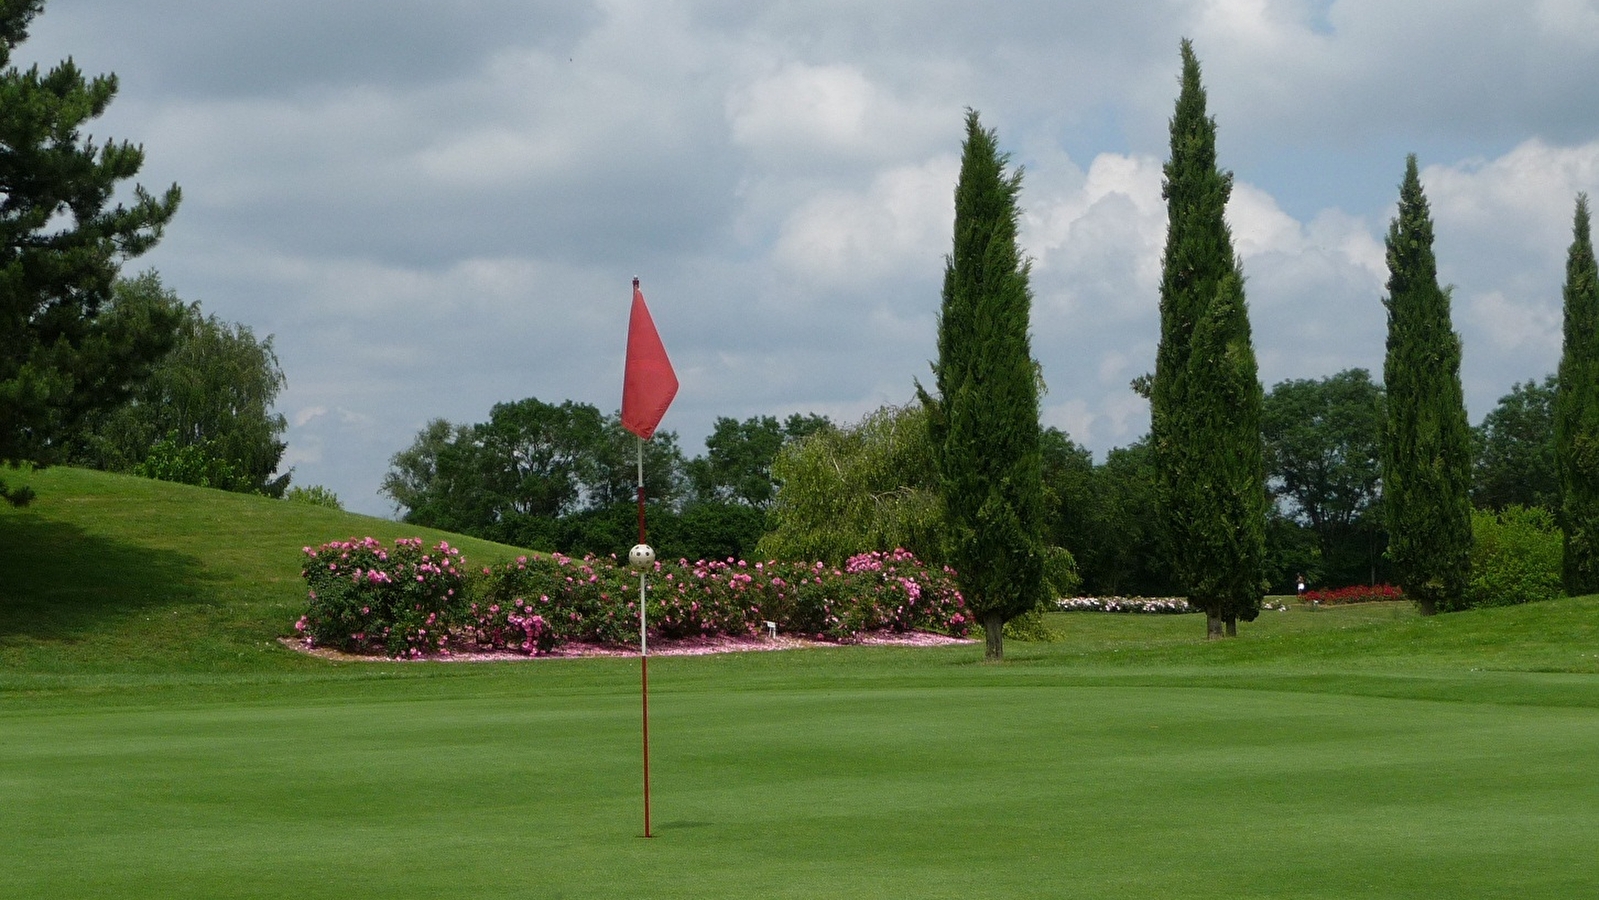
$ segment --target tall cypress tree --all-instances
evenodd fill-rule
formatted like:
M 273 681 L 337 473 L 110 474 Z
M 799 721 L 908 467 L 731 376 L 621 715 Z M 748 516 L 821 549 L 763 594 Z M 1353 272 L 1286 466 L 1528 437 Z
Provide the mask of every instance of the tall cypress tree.
M 1388 334 L 1384 376 L 1387 399 L 1382 455 L 1384 505 L 1390 538 L 1388 551 L 1399 585 L 1425 615 L 1460 608 L 1471 563 L 1471 436 L 1464 406 L 1460 377 L 1461 345 L 1450 321 L 1450 293 L 1438 285 L 1429 206 L 1421 188 L 1415 154 L 1409 155 L 1397 213 L 1386 240 L 1389 275 L 1387 299 Z
M 1587 195 L 1578 196 L 1564 289 L 1564 335 L 1555 406 L 1556 455 L 1560 490 L 1560 518 L 1564 534 L 1563 582 L 1567 593 L 1578 595 L 1599 592 L 1599 271 L 1592 242 Z
M 1252 620 L 1258 614 L 1263 591 L 1264 532 L 1267 509 L 1260 421 L 1264 394 L 1258 380 L 1243 287 L 1224 213 L 1233 177 L 1216 166 L 1214 120 L 1206 114 L 1206 98 L 1192 44 L 1183 40 L 1181 88 L 1171 123 L 1171 159 L 1166 163 L 1163 193 L 1168 205 L 1168 233 L 1163 262 L 1160 309 L 1161 333 L 1154 377 L 1150 384 L 1152 446 L 1156 463 L 1164 526 L 1173 552 L 1174 573 L 1193 604 L 1207 611 L 1207 636 L 1235 633 L 1237 619 Z
M 967 601 L 987 635 L 986 658 L 1001 659 L 1003 623 L 1036 607 L 1043 597 L 1042 486 L 1037 367 L 1030 353 L 1029 323 L 1031 299 L 1028 264 L 1019 253 L 1016 239 L 1021 172 L 1005 173 L 1009 157 L 998 150 L 995 132 L 981 128 L 977 112 L 968 110 L 962 162 L 956 193 L 953 249 L 947 259 L 938 332 L 939 359 L 933 366 L 938 394 L 935 399 L 918 389 L 931 414 L 929 428 L 948 523 L 949 553 Z

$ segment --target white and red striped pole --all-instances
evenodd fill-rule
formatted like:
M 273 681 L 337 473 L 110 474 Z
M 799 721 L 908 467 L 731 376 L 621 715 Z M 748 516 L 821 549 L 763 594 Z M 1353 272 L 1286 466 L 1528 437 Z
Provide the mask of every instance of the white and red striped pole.
M 650 814 L 650 772 L 647 649 L 647 604 L 646 587 L 647 571 L 653 564 L 655 554 L 646 539 L 645 492 L 643 470 L 644 442 L 641 437 L 638 441 L 638 485 L 637 492 L 639 535 L 638 544 L 629 552 L 629 561 L 639 572 L 639 603 L 643 757 L 643 789 L 644 835 L 647 839 L 652 837 Z
M 646 578 L 656 556 L 646 541 L 644 468 L 644 442 L 650 439 L 678 389 L 678 381 L 643 298 L 639 278 L 633 278 L 633 300 L 630 315 L 621 418 L 622 426 L 638 437 L 638 504 L 639 542 L 629 553 L 630 564 L 638 570 L 640 579 L 639 602 L 643 736 L 643 769 L 645 838 L 651 837 L 648 713 Z

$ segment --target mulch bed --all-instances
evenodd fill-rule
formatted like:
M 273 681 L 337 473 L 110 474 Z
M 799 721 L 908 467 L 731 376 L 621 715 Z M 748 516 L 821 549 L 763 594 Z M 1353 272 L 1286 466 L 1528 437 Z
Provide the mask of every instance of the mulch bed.
M 354 654 L 332 649 L 311 646 L 306 638 L 279 638 L 284 646 L 305 654 L 326 660 L 372 662 L 452 662 L 525 661 L 598 657 L 638 657 L 638 648 L 622 648 L 612 645 L 569 643 L 547 654 L 532 656 L 521 652 L 498 650 L 470 651 L 453 651 L 447 655 L 434 655 L 413 660 L 399 659 L 373 654 Z M 690 656 L 737 652 L 754 652 L 842 646 L 838 643 L 819 641 L 782 634 L 775 636 L 731 636 L 703 637 L 652 641 L 649 647 L 649 656 Z M 852 645 L 919 647 L 977 643 L 973 640 L 920 632 L 901 633 L 878 632 L 861 635 Z

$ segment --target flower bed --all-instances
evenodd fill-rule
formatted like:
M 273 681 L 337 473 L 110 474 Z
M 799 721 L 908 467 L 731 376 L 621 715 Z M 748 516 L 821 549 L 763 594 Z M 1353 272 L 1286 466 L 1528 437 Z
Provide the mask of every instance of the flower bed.
M 1080 611 L 1157 614 L 1182 614 L 1200 611 L 1189 605 L 1185 598 L 1101 597 L 1079 597 L 1056 600 L 1058 610 L 1070 612 Z
M 1359 585 L 1330 590 L 1310 590 L 1300 595 L 1300 599 L 1312 605 L 1339 605 L 1368 602 L 1404 600 L 1404 596 L 1400 588 L 1384 584 L 1371 586 Z
M 500 567 L 484 567 L 463 584 L 464 561 L 446 544 L 424 555 L 420 540 L 398 541 L 393 552 L 367 537 L 307 549 L 308 610 L 295 627 L 315 644 L 348 651 L 412 657 L 475 650 L 546 654 L 570 642 L 619 646 L 638 643 L 638 574 L 613 557 L 579 559 L 558 554 L 530 554 Z M 761 635 L 769 621 L 782 631 L 818 640 L 851 643 L 867 633 L 929 631 L 964 637 L 971 623 L 951 570 L 929 568 L 906 551 L 860 554 L 838 569 L 819 563 L 748 562 L 743 560 L 656 562 L 647 582 L 650 639 Z

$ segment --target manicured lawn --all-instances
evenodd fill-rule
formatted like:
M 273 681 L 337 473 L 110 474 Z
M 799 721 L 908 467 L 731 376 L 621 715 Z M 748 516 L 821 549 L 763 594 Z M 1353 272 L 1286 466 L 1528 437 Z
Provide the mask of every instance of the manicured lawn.
M 862 649 L 653 661 L 654 840 L 641 838 L 636 662 L 621 660 L 394 667 L 344 674 L 159 687 L 19 699 L 0 713 L 0 774 L 9 832 L 1 854 L 10 896 L 221 897 L 553 896 L 743 897 L 890 896 L 945 897 L 1575 897 L 1599 876 L 1599 785 L 1586 762 L 1599 757 L 1599 691 L 1590 676 L 1483 675 L 1486 700 L 1411 698 L 1442 686 L 1470 694 L 1473 679 L 1364 679 L 1312 693 L 1277 689 L 1265 678 L 1103 671 L 1044 665 L 982 666 L 961 648 L 915 651 Z
M 1231 642 L 1204 644 L 1196 617 L 1057 614 L 1058 644 L 1009 644 L 1006 664 L 983 665 L 979 646 L 915 650 L 860 648 L 651 660 L 655 839 L 641 838 L 637 660 L 551 660 L 516 663 L 327 663 L 298 656 L 275 644 L 299 610 L 299 546 L 362 532 L 386 538 L 418 529 L 267 501 L 57 469 L 33 476 L 42 498 L 31 511 L 0 511 L 0 769 L 4 897 L 1343 897 L 1577 897 L 1598 881 L 1599 603 L 1594 597 L 1421 620 L 1401 605 L 1265 614 Z M 461 541 L 469 556 L 489 562 L 515 550 Z

